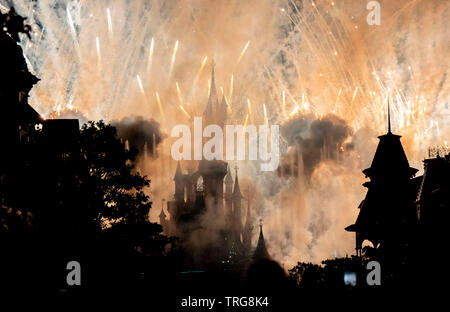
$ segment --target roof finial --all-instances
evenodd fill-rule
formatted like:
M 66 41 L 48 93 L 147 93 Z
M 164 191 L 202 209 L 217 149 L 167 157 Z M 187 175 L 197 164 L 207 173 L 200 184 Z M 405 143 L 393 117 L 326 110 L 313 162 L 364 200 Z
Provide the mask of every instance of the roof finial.
M 388 134 L 391 134 L 391 127 L 390 112 L 390 107 L 389 94 L 388 97 Z

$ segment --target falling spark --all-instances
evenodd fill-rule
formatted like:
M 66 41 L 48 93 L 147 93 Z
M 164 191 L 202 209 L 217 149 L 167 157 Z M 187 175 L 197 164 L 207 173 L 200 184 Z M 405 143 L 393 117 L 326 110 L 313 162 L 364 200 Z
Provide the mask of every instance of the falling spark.
M 351 104 L 353 104 L 357 94 L 358 90 L 359 87 L 356 87 L 353 94 Z
M 267 105 L 263 104 L 264 117 L 265 125 L 268 126 L 268 118 L 267 113 L 266 106 Z
M 145 93 L 141 79 L 139 75 L 136 76 L 137 80 L 137 81 L 141 94 L 145 96 Z
M 304 110 L 307 111 L 309 110 L 309 104 L 305 99 L 305 95 L 303 92 L 302 97 L 302 105 Z
M 72 33 L 74 37 L 75 39 L 76 37 L 76 32 L 75 27 L 73 21 L 72 15 L 71 15 L 69 7 L 66 8 L 67 13 L 67 17 L 69 26 Z
M 333 112 L 336 112 L 336 107 L 338 103 L 340 95 L 341 95 L 342 91 L 342 90 L 341 88 L 338 92 L 335 102 L 333 110 Z
M 229 104 L 231 110 L 231 105 L 233 93 L 234 81 L 234 76 L 232 73 L 230 81 L 230 86 L 229 101 L 230 103 Z
M 155 96 L 157 101 L 158 107 L 162 118 L 165 119 L 165 117 L 163 109 L 161 102 L 160 97 L 158 93 L 159 92 L 155 92 Z
M 177 51 L 178 49 L 179 42 L 178 39 L 175 43 L 172 55 L 170 68 L 169 72 L 169 76 L 170 76 L 173 70 L 174 64 L 175 64 Z
M 202 61 L 201 65 L 198 71 L 197 76 L 198 77 L 201 73 L 207 62 L 208 57 L 206 56 L 205 56 Z
M 240 55 L 239 56 L 237 63 L 238 64 L 239 64 L 245 53 L 249 46 L 250 42 L 249 40 L 244 47 Z
M 152 37 L 150 45 L 148 60 L 147 65 L 147 74 L 149 74 L 151 70 L 152 66 L 153 59 L 154 47 L 154 38 Z
M 178 97 L 180 104 L 181 105 L 183 105 L 183 101 L 181 92 L 178 82 L 176 82 L 176 86 Z
M 113 29 L 111 15 L 110 10 L 108 7 L 106 10 L 107 15 L 108 31 L 110 35 L 111 39 L 113 36 Z
M 297 105 L 296 105 L 289 115 L 290 116 L 292 116 L 296 114 L 299 110 L 299 106 Z
M 191 116 L 190 115 L 180 103 L 179 107 L 181 110 L 185 115 L 188 119 L 191 119 Z
M 205 56 L 202 61 L 196 76 L 193 83 L 192 88 L 193 91 L 196 87 L 198 83 L 199 78 L 203 69 L 205 66 L 207 62 L 208 57 L 206 56 Z M 208 94 L 209 96 L 209 93 Z
M 225 102 L 227 106 L 229 114 L 230 113 L 232 113 L 232 108 L 229 102 L 229 101 L 226 96 L 224 96 Z
M 101 57 L 100 42 L 98 36 L 96 38 L 96 49 L 97 53 L 98 63 L 99 69 L 101 65 Z
M 247 98 L 248 110 L 248 112 L 250 116 L 251 122 L 254 123 L 252 110 L 251 103 L 249 98 Z
M 284 89 L 282 92 L 282 112 L 284 117 L 286 117 L 286 94 Z
M 249 115 L 247 112 L 244 123 L 244 128 L 247 126 L 249 117 Z

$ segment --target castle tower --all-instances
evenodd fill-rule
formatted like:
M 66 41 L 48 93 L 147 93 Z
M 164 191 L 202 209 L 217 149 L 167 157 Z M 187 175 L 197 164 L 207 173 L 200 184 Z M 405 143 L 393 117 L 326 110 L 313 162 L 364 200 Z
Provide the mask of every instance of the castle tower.
M 253 255 L 253 260 L 256 261 L 263 259 L 270 259 L 270 256 L 267 250 L 264 238 L 262 227 L 262 222 L 260 225 L 260 232 L 258 242 Z
M 210 91 L 207 105 L 203 114 L 204 120 L 205 121 L 204 125 L 215 124 L 217 124 L 217 114 L 219 105 L 216 88 L 215 81 L 214 63 L 213 61 L 211 72 Z
M 182 172 L 181 167 L 180 161 L 178 161 L 176 170 L 175 175 L 173 180 L 175 181 L 175 191 L 174 195 L 175 201 L 180 202 L 184 201 L 185 185 L 184 177 Z
M 227 106 L 225 97 L 223 94 L 221 103 L 219 103 L 216 86 L 215 77 L 214 63 L 213 61 L 211 73 L 210 92 L 207 105 L 203 113 L 204 121 L 204 126 L 213 124 L 218 125 L 222 127 L 225 125 L 227 118 Z
M 225 215 L 227 219 L 227 223 L 231 224 L 232 222 L 232 216 L 233 210 L 232 206 L 233 202 L 233 180 L 229 164 L 228 166 L 227 173 L 224 180 L 225 186 L 225 192 L 224 196 L 225 202 Z
M 233 192 L 233 222 L 235 237 L 237 241 L 241 242 L 241 236 L 243 229 L 242 223 L 241 206 L 241 200 L 243 197 L 240 191 L 239 183 L 238 179 L 237 168 L 236 169 L 236 175 L 234 187 Z
M 164 200 L 162 200 L 161 211 L 160 215 L 159 216 L 160 225 L 161 225 L 165 234 L 170 234 L 169 231 L 168 225 L 169 225 L 166 215 L 164 211 L 163 204 Z
M 248 201 L 246 218 L 245 225 L 243 231 L 243 243 L 244 247 L 246 250 L 250 250 L 251 246 L 251 242 L 253 229 L 253 220 L 251 215 L 250 202 L 250 194 L 248 194 Z
M 379 245 L 385 249 L 394 250 L 405 245 L 412 226 L 418 222 L 414 204 L 414 195 L 411 191 L 411 180 L 418 170 L 410 167 L 399 137 L 391 132 L 390 115 L 390 108 L 388 104 L 388 133 L 379 137 L 379 143 L 371 167 L 363 170 L 364 175 L 371 180 L 363 184 L 368 190 L 365 198 L 359 206 L 360 211 L 355 224 L 348 226 L 345 230 L 356 233 L 356 246 L 357 254 L 361 254 L 362 244 L 367 238 L 375 247 Z

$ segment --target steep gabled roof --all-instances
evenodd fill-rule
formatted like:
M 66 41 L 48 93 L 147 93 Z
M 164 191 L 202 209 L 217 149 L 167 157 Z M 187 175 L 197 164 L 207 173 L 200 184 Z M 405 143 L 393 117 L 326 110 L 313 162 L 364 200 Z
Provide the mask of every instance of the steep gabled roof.
M 266 259 L 270 259 L 270 256 L 267 250 L 266 246 L 262 229 L 262 225 L 260 225 L 260 232 L 258 241 L 253 257 L 254 260 Z

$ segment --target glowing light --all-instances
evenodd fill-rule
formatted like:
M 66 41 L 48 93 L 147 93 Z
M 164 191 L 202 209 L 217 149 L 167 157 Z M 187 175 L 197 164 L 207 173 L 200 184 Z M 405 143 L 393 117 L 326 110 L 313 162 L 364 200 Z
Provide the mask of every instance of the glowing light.
M 75 38 L 76 36 L 76 32 L 73 21 L 72 15 L 71 15 L 69 7 L 66 8 L 67 14 L 67 18 L 69 26 L 71 31 L 74 36 Z
M 296 114 L 299 110 L 299 106 L 297 105 L 296 105 L 289 115 L 290 116 L 292 116 Z
M 356 87 L 353 93 L 351 104 L 353 104 L 356 97 L 358 91 L 358 87 Z
M 183 100 L 180 88 L 178 82 L 176 82 L 176 86 L 178 98 L 181 106 L 182 104 L 183 106 Z
M 193 89 L 195 89 L 198 83 L 199 78 L 207 62 L 208 57 L 206 56 L 205 56 L 202 61 L 200 65 L 199 69 L 193 83 L 192 88 Z M 208 90 L 208 94 L 209 96 L 209 92 Z M 209 83 L 208 84 L 209 86 Z
M 244 123 L 244 128 L 247 126 L 249 117 L 249 115 L 247 112 Z
M 171 62 L 170 66 L 169 75 L 170 76 L 173 70 L 174 65 L 176 60 L 176 56 L 179 44 L 179 43 L 178 39 L 175 43 L 173 50 L 172 56 L 171 58 Z
M 108 28 L 108 32 L 109 32 L 111 39 L 113 36 L 113 28 L 111 15 L 110 10 L 108 7 L 106 10 L 107 18 Z
M 189 113 L 188 113 L 182 105 L 179 105 L 179 107 L 181 110 L 185 115 L 188 119 L 191 119 L 191 117 Z
M 138 85 L 141 93 L 143 95 L 145 95 L 145 93 L 141 79 L 139 75 L 136 76 Z
M 230 99 L 229 107 L 231 110 L 231 105 L 233 93 L 234 81 L 234 76 L 232 73 L 230 81 L 230 86 L 229 101 Z
M 208 57 L 206 56 L 205 56 L 202 61 L 201 65 L 198 72 L 198 75 L 200 75 L 207 62 Z
M 97 53 L 98 63 L 99 69 L 101 65 L 101 57 L 100 42 L 98 36 L 96 38 L 96 49 Z
M 149 74 L 151 72 L 153 59 L 154 49 L 154 39 L 152 36 L 149 51 L 149 52 L 147 64 L 147 74 Z
M 249 98 L 247 98 L 248 112 L 250 116 L 251 121 L 253 122 L 251 123 L 254 123 L 252 109 L 251 103 Z
M 268 125 L 268 118 L 267 113 L 266 106 L 267 105 L 263 104 L 263 108 L 264 116 L 265 125 Z
M 242 51 L 239 56 L 237 63 L 239 64 L 244 55 L 248 48 L 250 44 L 250 41 L 248 41 L 244 47 Z
M 158 107 L 162 118 L 165 119 L 165 116 L 161 102 L 160 96 L 159 96 L 158 92 L 155 92 L 155 96 L 157 101 Z

